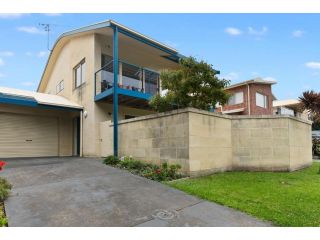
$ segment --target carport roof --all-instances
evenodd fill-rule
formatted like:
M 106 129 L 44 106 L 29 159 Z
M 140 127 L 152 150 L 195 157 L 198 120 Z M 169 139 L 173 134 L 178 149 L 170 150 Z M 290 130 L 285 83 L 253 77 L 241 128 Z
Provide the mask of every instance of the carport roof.
M 23 90 L 4 87 L 0 87 L 0 103 L 9 103 L 14 104 L 21 105 L 38 106 L 36 105 L 42 106 L 46 106 L 68 108 L 80 110 L 84 108 L 83 107 L 61 96 L 30 91 Z M 22 103 L 27 103 L 25 104 Z

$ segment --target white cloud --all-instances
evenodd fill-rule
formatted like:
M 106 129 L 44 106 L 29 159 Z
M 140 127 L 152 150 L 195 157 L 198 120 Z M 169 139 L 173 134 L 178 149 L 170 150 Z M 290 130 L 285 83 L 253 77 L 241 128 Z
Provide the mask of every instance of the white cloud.
M 266 34 L 268 30 L 268 28 L 264 26 L 261 30 L 254 29 L 253 27 L 248 27 L 248 33 L 251 35 L 258 36 L 262 36 Z
M 51 17 L 56 16 L 60 16 L 63 14 L 59 13 L 45 13 L 42 15 L 50 16 Z
M 21 17 L 24 16 L 28 15 L 29 14 L 19 13 L 0 13 L 0 18 L 5 19 L 16 19 Z
M 0 52 L 0 56 L 5 57 L 9 57 L 14 56 L 14 53 L 10 51 L 2 51 L 4 52 Z
M 29 51 L 25 53 L 26 55 L 30 57 L 33 56 L 32 52 Z
M 2 58 L 0 58 L 0 66 L 3 66 L 4 64 L 4 62 Z
M 20 26 L 22 27 L 18 27 L 17 30 L 19 31 L 28 33 L 33 34 L 42 34 L 45 32 L 43 31 L 42 31 L 39 29 L 33 26 Z
M 292 32 L 292 36 L 296 38 L 302 37 L 304 33 L 302 30 L 296 30 Z
M 320 62 L 316 62 L 313 61 L 305 63 L 305 66 L 312 69 L 320 69 Z
M 46 56 L 48 53 L 48 51 L 41 51 L 39 52 L 38 52 L 37 56 L 41 58 Z
M 33 82 L 27 81 L 26 82 L 22 82 L 21 85 L 24 86 L 32 86 L 35 84 Z
M 243 32 L 239 29 L 233 27 L 229 27 L 225 29 L 225 33 L 226 33 L 233 36 L 241 35 L 242 33 Z
M 264 77 L 263 80 L 268 81 L 276 81 L 274 82 L 278 81 L 273 77 L 269 77 L 271 76 L 267 77 Z
M 222 77 L 222 78 L 233 81 L 238 79 L 239 78 L 239 74 L 235 72 L 231 72 L 229 73 Z
M 6 76 L 6 75 L 0 72 L 0 78 L 2 78 Z

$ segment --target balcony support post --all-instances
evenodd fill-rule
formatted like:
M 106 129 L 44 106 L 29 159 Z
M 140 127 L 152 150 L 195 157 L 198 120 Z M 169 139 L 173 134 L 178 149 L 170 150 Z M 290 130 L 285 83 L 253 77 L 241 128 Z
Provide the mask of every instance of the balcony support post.
M 118 77 L 119 71 L 118 50 L 118 27 L 114 25 L 113 30 L 113 68 L 114 72 L 113 87 L 113 119 L 114 129 L 113 134 L 114 156 L 118 156 Z
M 142 85 L 143 93 L 147 92 L 146 91 L 145 78 L 145 70 L 144 69 L 140 70 L 142 71 Z

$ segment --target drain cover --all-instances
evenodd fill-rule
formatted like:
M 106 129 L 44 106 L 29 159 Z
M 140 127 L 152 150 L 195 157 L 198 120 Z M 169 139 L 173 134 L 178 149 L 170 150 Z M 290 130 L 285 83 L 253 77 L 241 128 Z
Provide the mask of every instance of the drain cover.
M 178 213 L 176 211 L 172 211 L 159 209 L 157 211 L 156 209 L 152 215 L 152 217 L 162 220 L 170 220 L 176 217 L 177 217 Z

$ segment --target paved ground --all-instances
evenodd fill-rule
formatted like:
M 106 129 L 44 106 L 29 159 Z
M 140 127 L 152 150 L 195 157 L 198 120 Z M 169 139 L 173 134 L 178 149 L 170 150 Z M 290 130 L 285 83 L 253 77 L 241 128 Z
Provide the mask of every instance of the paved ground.
M 8 179 L 13 185 L 11 195 L 5 203 L 6 211 L 10 226 L 270 226 L 270 224 L 255 219 L 245 214 L 219 205 L 202 200 L 156 182 L 148 180 L 121 170 L 106 166 L 101 163 L 101 159 L 85 158 L 37 158 L 33 159 L 21 159 L 9 160 L 6 168 L 0 175 Z

